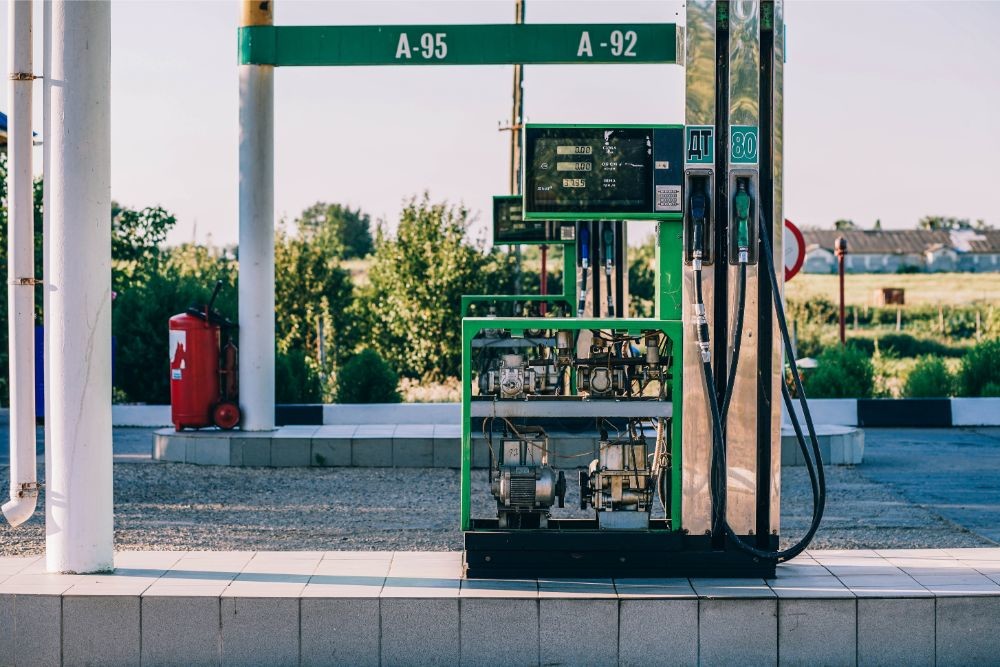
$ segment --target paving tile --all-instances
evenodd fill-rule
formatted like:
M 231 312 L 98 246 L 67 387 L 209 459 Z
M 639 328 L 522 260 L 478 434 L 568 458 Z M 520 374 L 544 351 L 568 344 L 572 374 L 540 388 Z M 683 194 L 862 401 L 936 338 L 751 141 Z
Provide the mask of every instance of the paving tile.
M 185 552 L 177 551 L 121 551 L 115 553 L 114 560 L 117 574 L 122 568 L 131 569 L 162 570 L 169 569 L 184 557 Z
M 962 585 L 981 585 L 988 589 L 992 590 L 996 584 L 986 576 L 972 570 L 962 571 L 954 571 L 954 574 L 943 574 L 939 572 L 931 575 L 926 575 L 916 574 L 912 576 L 917 582 L 926 587 L 939 586 Z
M 306 551 L 261 550 L 253 553 L 250 562 L 273 562 L 300 561 L 309 560 L 318 562 L 327 552 L 318 550 Z
M 64 597 L 62 601 L 62 656 L 65 665 L 137 665 L 140 660 L 140 598 L 133 595 L 116 596 L 84 596 Z
M 893 558 L 897 557 L 906 558 L 929 559 L 942 559 L 949 560 L 955 558 L 947 549 L 927 548 L 916 548 L 912 549 L 878 549 L 874 551 L 879 555 L 886 558 Z
M 539 643 L 540 663 L 544 665 L 615 665 L 618 660 L 618 624 L 613 620 L 617 618 L 618 601 L 613 599 L 547 599 L 543 596 L 539 603 L 540 622 Z
M 153 439 L 153 458 L 159 460 L 170 462 L 185 462 L 186 456 L 186 440 L 171 434 L 161 433 L 155 433 Z
M 1000 596 L 984 597 L 941 597 L 936 600 L 936 655 L 938 666 L 989 664 L 995 663 L 1000 652 Z
M 355 436 L 352 440 L 352 465 L 356 467 L 393 467 L 393 441 L 390 433 L 387 437 L 360 437 Z
M 356 425 L 330 424 L 326 424 L 318 427 L 312 435 L 313 439 L 325 439 L 332 438 L 336 439 L 345 438 L 350 439 L 356 433 L 358 426 Z
M 397 435 L 393 437 L 393 466 L 398 467 L 431 467 L 433 463 L 433 437 L 401 437 Z
M 786 599 L 853 599 L 854 595 L 840 580 L 832 576 L 818 576 L 816 577 L 805 577 L 776 579 L 769 582 L 771 589 L 779 598 Z
M 693 665 L 698 663 L 698 601 L 694 599 L 658 599 L 654 600 L 626 599 L 620 602 L 618 654 L 619 663 L 622 667 L 666 665 Z
M 722 578 L 691 578 L 692 586 L 699 596 L 711 598 L 774 598 L 775 594 L 763 579 L 749 578 L 745 579 L 739 578 L 728 579 Z
M 276 467 L 304 467 L 310 465 L 312 439 L 308 437 L 296 438 L 280 437 L 271 440 L 271 458 L 270 465 Z
M 557 579 L 539 579 L 539 597 L 543 599 L 588 599 L 617 598 L 617 593 L 612 579 Z
M 931 599 L 863 599 L 857 600 L 857 661 L 859 666 L 866 667 L 906 665 L 912 666 L 933 665 L 935 660 L 935 601 Z
M 508 580 L 486 579 L 462 579 L 459 597 L 466 598 L 530 599 L 538 599 L 538 583 L 534 580 Z
M 285 575 L 289 580 L 257 581 L 232 581 L 222 593 L 222 599 L 245 598 L 297 598 L 305 588 L 308 578 L 291 575 Z
M 329 560 L 320 561 L 313 572 L 314 578 L 319 575 L 338 576 L 366 576 L 384 578 L 389 575 L 390 567 L 390 560 Z
M 358 426 L 353 437 L 355 439 L 380 439 L 387 438 L 391 439 L 397 427 L 397 424 L 388 423 L 384 424 L 363 424 Z
M 433 441 L 433 453 L 432 466 L 438 468 L 450 468 L 457 469 L 461 467 L 461 437 L 446 437 L 435 435 Z
M 141 649 L 142 663 L 148 665 L 218 665 L 221 659 L 220 601 L 217 596 L 143 596 L 141 603 L 141 622 L 142 636 Z
M 665 599 L 686 598 L 693 598 L 698 597 L 688 579 L 680 578 L 615 578 L 614 583 L 618 599 L 648 599 L 661 598 Z
M 954 557 L 960 559 L 1000 561 L 1000 548 L 988 548 L 978 547 L 976 548 L 956 548 L 944 549 L 945 552 Z
M 299 665 L 299 599 L 289 599 L 292 595 L 281 599 L 265 598 L 223 597 L 221 601 L 222 661 L 224 665 L 253 666 L 270 666 Z
M 214 437 L 193 437 L 186 440 L 186 450 L 185 459 L 187 463 L 193 463 L 199 465 L 230 465 L 230 438 Z
M 478 597 L 471 597 L 460 600 L 460 625 L 461 655 L 465 664 L 517 666 L 533 666 L 539 664 L 539 602 L 534 599 L 505 599 Z
M 311 441 L 311 452 L 310 465 L 324 467 L 351 467 L 351 437 L 314 437 Z
M 458 598 L 460 593 L 460 578 L 454 578 L 398 577 L 391 576 L 385 580 L 380 596 L 382 599 L 391 598 L 426 599 L 441 598 Z
M 938 598 L 947 597 L 961 597 L 994 596 L 1000 597 L 1000 585 L 992 581 L 990 585 L 982 584 L 929 584 L 924 586 Z
M 35 563 L 43 560 L 43 557 L 39 556 L 29 557 L 8 556 L 4 557 L 0 557 L 0 575 L 9 575 L 19 573 Z
M 963 559 L 959 561 L 964 566 L 973 569 L 979 573 L 989 575 L 1000 574 L 1000 561 L 986 560 L 969 560 Z
M 33 665 L 61 665 L 62 601 L 58 595 L 0 595 L 0 665 L 28 664 Z
M 271 437 L 258 437 L 245 434 L 231 439 L 231 458 L 240 460 L 240 465 L 250 467 L 263 467 L 270 466 L 271 444 Z
M 15 610 L 15 596 L 11 595 L 0 595 L 0 667 L 8 667 L 14 664 L 14 660 L 15 652 L 14 648 Z
M 412 438 L 426 438 L 433 439 L 435 427 L 435 424 L 397 424 L 393 433 L 393 437 L 405 439 Z
M 343 560 L 384 560 L 391 561 L 394 555 L 393 551 L 327 551 L 323 553 L 323 559 L 328 560 L 332 559 Z
M 382 634 L 381 653 L 382 664 L 386 666 L 401 665 L 417 667 L 424 665 L 455 665 L 460 663 L 460 636 L 459 603 L 456 594 L 455 599 L 387 599 L 383 597 L 380 601 L 381 630 Z
M 157 582 L 142 592 L 142 598 L 155 597 L 211 597 L 219 598 L 228 586 L 228 583 L 205 583 L 165 584 Z
M 854 665 L 856 658 L 856 602 L 852 599 L 782 599 L 778 600 L 778 649 L 782 665 Z
M 773 665 L 777 663 L 778 652 L 777 633 L 777 599 L 704 599 L 699 601 L 699 655 L 701 665 Z
M 301 604 L 301 665 L 350 665 L 355 667 L 378 666 L 380 658 L 380 623 L 379 600 L 375 598 L 363 599 L 302 599 Z

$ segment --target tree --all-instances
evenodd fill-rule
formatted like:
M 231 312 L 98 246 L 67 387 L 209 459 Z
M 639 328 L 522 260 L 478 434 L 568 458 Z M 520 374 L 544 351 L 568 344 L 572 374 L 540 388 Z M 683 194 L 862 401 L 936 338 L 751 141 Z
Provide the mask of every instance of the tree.
M 877 219 L 874 224 L 873 229 L 875 231 L 880 231 L 882 230 L 882 226 L 881 221 L 880 219 Z
M 640 246 L 628 247 L 630 308 L 632 315 L 636 317 L 652 317 L 654 312 L 655 280 L 655 263 L 656 253 L 654 236 L 650 238 Z
M 302 239 L 317 243 L 327 252 L 344 259 L 365 257 L 373 251 L 370 216 L 359 209 L 355 210 L 340 204 L 331 204 L 323 202 L 319 202 L 304 210 L 295 223 Z
M 844 219 L 838 219 L 834 224 L 834 228 L 837 230 L 853 230 L 858 229 L 856 225 L 852 220 Z
M 495 250 L 488 254 L 468 243 L 466 237 L 470 221 L 468 208 L 441 203 L 432 203 L 426 191 L 421 198 L 412 198 L 405 204 L 395 237 L 390 237 L 381 229 L 377 231 L 373 260 L 369 274 L 370 286 L 365 296 L 370 329 L 369 340 L 373 347 L 404 376 L 438 380 L 459 374 L 461 355 L 461 328 L 460 297 L 464 294 L 502 293 L 513 290 L 513 273 L 506 255 Z
M 922 217 L 918 223 L 918 227 L 923 230 L 942 231 L 949 231 L 972 228 L 969 220 L 946 216 L 934 215 L 930 215 Z
M 321 243 L 290 235 L 279 229 L 275 242 L 275 284 L 276 310 L 279 315 L 276 319 L 276 340 L 279 353 L 290 355 L 301 355 L 308 368 L 320 381 L 322 395 L 316 398 L 330 399 L 333 388 L 332 380 L 339 364 L 352 355 L 362 331 L 351 307 L 354 297 L 354 291 L 349 272 L 342 268 L 337 257 L 327 252 Z M 323 330 L 323 349 L 321 354 L 319 336 L 321 325 Z
M 161 244 L 165 241 L 168 231 L 174 227 L 177 221 L 175 216 L 159 206 L 136 209 L 121 206 L 118 202 L 112 201 L 112 229 L 113 289 L 117 291 L 123 289 L 129 285 L 146 280 L 158 269 Z

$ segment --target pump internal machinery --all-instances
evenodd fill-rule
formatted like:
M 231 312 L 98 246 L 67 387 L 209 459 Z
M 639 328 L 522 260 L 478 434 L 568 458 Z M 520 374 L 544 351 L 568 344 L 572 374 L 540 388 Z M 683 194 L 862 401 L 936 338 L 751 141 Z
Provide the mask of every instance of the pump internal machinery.
M 784 27 L 781 1 L 688 1 L 684 41 L 678 43 L 686 69 L 686 108 L 684 125 L 526 125 L 522 131 L 522 195 L 495 200 L 495 242 L 542 245 L 562 255 L 562 294 L 463 296 L 463 403 L 462 506 L 466 574 L 471 577 L 566 576 L 774 576 L 776 564 L 800 553 L 815 534 L 823 514 L 825 491 L 822 462 L 791 347 L 782 305 L 782 187 Z M 783 405 L 803 452 L 813 492 L 812 520 L 807 531 L 790 544 L 780 541 L 780 429 Z M 629 297 L 627 233 L 631 221 L 653 221 L 656 249 L 652 303 Z M 792 393 L 801 401 L 802 420 L 792 408 Z

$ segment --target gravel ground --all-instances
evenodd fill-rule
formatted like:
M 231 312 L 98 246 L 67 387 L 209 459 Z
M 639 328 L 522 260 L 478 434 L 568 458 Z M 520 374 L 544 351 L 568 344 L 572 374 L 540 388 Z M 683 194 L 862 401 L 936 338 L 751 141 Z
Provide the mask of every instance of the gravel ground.
M 116 545 L 119 550 L 173 549 L 178 550 L 461 550 L 462 538 L 459 528 L 459 472 L 442 469 L 350 469 L 291 468 L 281 469 L 207 467 L 182 464 L 117 462 L 115 468 Z M 812 545 L 821 548 L 951 547 L 988 546 L 994 543 L 906 499 L 892 485 L 872 481 L 863 476 L 863 468 L 831 467 L 827 471 L 828 501 L 824 522 Z M 787 468 L 783 470 L 782 533 L 793 540 L 808 527 L 811 498 L 804 468 Z M 17 530 L 0 525 L 0 555 L 41 554 L 44 546 L 44 512 L 37 512 L 32 520 Z M 475 516 L 494 516 L 484 471 L 473 472 Z M 564 516 L 580 514 L 573 481 Z

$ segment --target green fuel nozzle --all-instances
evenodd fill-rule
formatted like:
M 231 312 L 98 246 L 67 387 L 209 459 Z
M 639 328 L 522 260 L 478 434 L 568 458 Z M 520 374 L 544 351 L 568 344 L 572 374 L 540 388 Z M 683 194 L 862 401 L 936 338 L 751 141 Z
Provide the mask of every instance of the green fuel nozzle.
M 605 222 L 603 226 L 601 237 L 602 237 L 602 245 L 605 264 L 605 270 L 607 275 L 611 275 L 613 267 L 614 257 L 614 246 L 615 240 L 614 231 L 610 223 Z
M 734 208 L 737 221 L 737 244 L 739 252 L 739 263 L 748 263 L 749 239 L 749 222 L 751 203 L 751 198 L 747 188 L 746 180 L 738 180 L 737 191 L 734 198 Z

